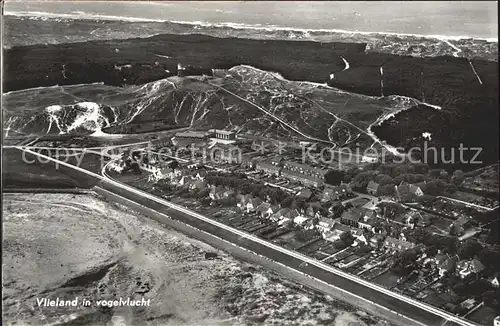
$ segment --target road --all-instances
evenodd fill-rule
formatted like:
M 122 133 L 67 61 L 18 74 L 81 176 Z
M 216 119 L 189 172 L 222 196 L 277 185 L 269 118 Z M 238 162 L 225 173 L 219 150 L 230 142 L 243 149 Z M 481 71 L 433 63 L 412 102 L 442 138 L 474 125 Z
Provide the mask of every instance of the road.
M 341 71 L 346 71 L 346 70 L 350 69 L 350 65 L 348 61 L 343 57 L 341 56 L 340 58 L 344 61 L 345 64 L 345 68 Z
M 441 198 L 452 201 L 456 202 L 461 203 L 467 206 L 471 206 L 477 208 L 489 211 L 493 211 L 496 207 L 495 208 L 491 208 L 475 204 L 452 198 L 443 196 L 437 196 L 437 198 Z
M 97 174 L 33 151 L 29 149 L 20 148 L 19 149 L 53 163 L 58 164 L 60 169 L 64 167 L 73 174 L 80 174 L 82 178 L 93 179 L 95 184 L 117 195 L 169 217 L 189 225 L 203 232 L 208 233 L 266 258 L 319 280 L 335 286 L 351 296 L 355 296 L 360 302 L 367 303 L 378 308 L 407 319 L 407 324 L 418 325 L 451 325 L 476 326 L 476 324 L 453 315 L 445 311 L 397 293 L 335 268 L 309 257 L 282 247 L 242 231 L 233 228 L 185 208 L 109 178 L 106 171 L 106 166 L 101 170 L 102 175 Z

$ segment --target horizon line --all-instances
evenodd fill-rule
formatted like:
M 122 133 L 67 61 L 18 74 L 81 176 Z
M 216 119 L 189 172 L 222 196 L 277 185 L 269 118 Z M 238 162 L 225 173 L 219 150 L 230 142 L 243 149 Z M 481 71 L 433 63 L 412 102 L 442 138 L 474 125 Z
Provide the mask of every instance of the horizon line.
M 97 14 L 86 14 L 84 15 L 78 14 L 55 13 L 35 11 L 4 11 L 4 16 L 27 17 L 35 17 L 62 18 L 78 20 L 99 20 L 133 22 L 151 22 L 164 23 L 168 22 L 178 24 L 222 27 L 227 27 L 235 29 L 250 29 L 272 31 L 277 31 L 282 30 L 286 31 L 309 32 L 315 32 L 346 33 L 365 35 L 382 35 L 405 36 L 417 37 L 444 40 L 464 40 L 468 39 L 479 40 L 483 40 L 492 43 L 498 43 L 498 36 L 494 37 L 455 36 L 431 34 L 416 34 L 392 32 L 374 31 L 358 31 L 339 29 L 316 29 L 292 27 L 272 25 L 248 24 L 229 22 L 215 22 L 215 23 L 199 21 L 180 21 L 164 19 L 154 19 L 138 17 L 105 15 Z

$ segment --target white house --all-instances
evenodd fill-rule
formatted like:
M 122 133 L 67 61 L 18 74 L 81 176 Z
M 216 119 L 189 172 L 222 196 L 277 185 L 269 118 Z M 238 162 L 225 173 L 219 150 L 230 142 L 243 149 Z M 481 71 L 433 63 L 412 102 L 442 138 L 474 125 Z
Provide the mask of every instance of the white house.
M 223 196 L 224 188 L 221 186 L 213 186 L 209 194 L 209 197 L 213 200 L 217 200 L 222 198 Z
M 297 225 L 301 226 L 305 224 L 309 219 L 306 217 L 302 215 L 300 215 L 296 216 L 293 220 L 293 222 Z
M 464 278 L 471 274 L 477 274 L 483 271 L 484 270 L 484 266 L 480 261 L 476 259 L 472 259 L 471 261 L 463 262 L 461 262 L 457 268 L 458 270 L 459 268 L 459 274 L 461 278 Z
M 280 221 L 286 217 L 286 213 L 287 215 L 290 211 L 290 209 L 288 208 L 282 208 L 277 212 L 271 215 L 270 218 L 272 221 L 276 222 Z
M 257 208 L 256 206 L 255 212 L 260 215 L 263 216 L 271 206 L 270 204 L 266 202 L 262 202 Z
M 283 218 L 278 221 L 278 225 L 282 226 L 283 225 L 291 221 L 291 219 L 287 218 Z
M 254 198 L 249 201 L 246 206 L 247 213 L 253 212 L 262 202 L 262 200 L 261 199 L 257 197 L 258 198 Z
M 245 208 L 247 204 L 252 198 L 252 196 L 250 195 L 241 195 L 240 200 L 237 204 L 237 208 L 238 207 L 242 209 Z
M 492 286 L 496 288 L 500 287 L 500 276 L 496 275 L 495 275 L 491 281 Z
M 270 206 L 263 214 L 262 213 L 263 217 L 268 217 L 268 218 L 272 216 L 272 215 L 276 213 L 280 210 L 279 206 L 275 205 L 272 205 L 274 206 Z
M 331 230 L 335 224 L 335 222 L 333 219 L 325 218 L 321 218 L 318 223 L 317 226 L 318 231 L 323 232 L 321 233 L 326 232 Z
M 206 177 L 207 173 L 205 170 L 201 170 L 196 173 L 195 178 L 199 180 L 204 181 L 205 177 Z

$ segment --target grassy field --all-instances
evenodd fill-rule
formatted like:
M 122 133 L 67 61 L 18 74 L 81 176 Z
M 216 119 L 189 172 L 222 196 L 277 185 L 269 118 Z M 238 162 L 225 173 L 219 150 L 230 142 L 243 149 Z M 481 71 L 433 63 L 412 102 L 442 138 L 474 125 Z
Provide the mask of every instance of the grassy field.
M 23 152 L 17 149 L 2 149 L 2 185 L 6 188 L 65 188 L 88 187 L 80 181 L 69 174 L 54 168 L 52 164 L 44 164 L 37 160 L 32 156 L 27 154 L 23 160 Z

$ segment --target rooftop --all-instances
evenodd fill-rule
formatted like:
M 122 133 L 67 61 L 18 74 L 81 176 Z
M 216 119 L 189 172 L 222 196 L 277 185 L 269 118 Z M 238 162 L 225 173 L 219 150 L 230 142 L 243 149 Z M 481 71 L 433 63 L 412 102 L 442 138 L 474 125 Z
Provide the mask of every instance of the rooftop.
M 214 129 L 210 129 L 209 132 L 216 132 L 214 133 L 229 135 L 234 134 L 234 132 L 230 131 L 222 130 Z
M 175 134 L 175 137 L 187 137 L 202 138 L 207 136 L 208 135 L 204 132 L 194 131 L 188 131 L 184 132 L 180 132 Z

